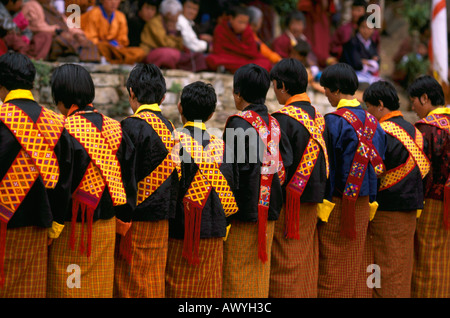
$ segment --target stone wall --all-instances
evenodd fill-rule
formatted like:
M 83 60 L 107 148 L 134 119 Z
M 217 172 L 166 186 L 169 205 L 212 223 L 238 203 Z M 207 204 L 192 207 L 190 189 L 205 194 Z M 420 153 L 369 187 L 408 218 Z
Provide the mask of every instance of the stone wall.
M 172 121 L 176 127 L 181 127 L 180 117 L 177 108 L 181 88 L 188 84 L 198 80 L 210 83 L 214 86 L 218 99 L 216 112 L 212 118 L 206 125 L 211 128 L 218 128 L 219 134 L 223 128 L 228 117 L 236 112 L 232 93 L 233 77 L 229 74 L 222 74 L 209 72 L 195 73 L 179 70 L 162 70 L 165 78 L 168 91 L 161 108 L 164 115 Z M 125 84 L 132 66 L 121 65 L 82 64 L 90 73 L 96 87 L 96 93 L 94 104 L 99 110 L 105 114 L 120 120 L 131 113 L 131 109 L 128 103 L 128 93 Z M 39 68 L 34 93 L 40 103 L 50 108 L 54 108 L 48 83 L 52 69 L 60 64 L 39 62 L 41 67 Z M 309 89 L 308 93 L 312 102 L 321 113 L 325 114 L 334 110 L 329 104 L 327 98 L 322 94 Z M 271 112 L 280 108 L 272 88 L 267 93 L 266 104 Z M 406 120 L 413 122 L 418 119 L 415 114 L 406 110 L 409 103 L 403 96 L 401 103 Z

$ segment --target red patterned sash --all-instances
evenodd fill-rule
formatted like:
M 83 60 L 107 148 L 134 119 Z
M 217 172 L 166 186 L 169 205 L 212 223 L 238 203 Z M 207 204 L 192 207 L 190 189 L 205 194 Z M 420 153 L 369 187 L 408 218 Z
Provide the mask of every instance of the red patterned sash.
M 274 173 L 278 173 L 281 183 L 284 183 L 285 171 L 279 148 L 279 142 L 281 134 L 278 122 L 273 117 L 269 115 L 269 125 L 267 125 L 261 117 L 255 112 L 250 110 L 238 112 L 235 116 L 242 118 L 248 122 L 255 129 L 262 140 L 266 148 L 264 152 L 261 173 L 258 209 L 258 255 L 261 261 L 266 262 L 268 258 L 266 244 L 266 230 L 272 182 Z
M 356 239 L 355 222 L 355 209 L 356 203 L 363 181 L 368 164 L 371 163 L 377 176 L 381 175 L 385 171 L 385 167 L 381 157 L 372 143 L 373 137 L 377 128 L 377 119 L 366 111 L 366 119 L 364 125 L 354 113 L 347 109 L 341 108 L 333 113 L 344 118 L 354 129 L 357 134 L 359 142 L 353 160 L 348 178 L 344 189 L 342 215 L 341 222 L 341 234 L 351 239 Z

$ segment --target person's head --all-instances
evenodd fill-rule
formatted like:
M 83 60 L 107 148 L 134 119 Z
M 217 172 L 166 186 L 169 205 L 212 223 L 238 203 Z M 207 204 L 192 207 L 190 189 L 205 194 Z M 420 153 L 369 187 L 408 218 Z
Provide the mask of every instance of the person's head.
M 345 63 L 338 63 L 333 65 L 332 65 L 325 68 L 320 78 L 320 85 L 325 88 L 325 93 L 330 103 L 334 107 L 336 107 L 341 99 L 345 96 L 353 96 L 358 88 L 359 83 L 357 76 L 355 72 L 351 66 Z
M 233 94 L 235 101 L 236 108 L 241 111 L 247 104 L 264 104 L 268 90 L 270 86 L 270 77 L 267 70 L 255 64 L 248 64 L 241 67 L 234 73 L 233 82 Z
M 306 20 L 304 14 L 300 11 L 295 11 L 288 15 L 288 16 L 285 22 L 287 28 L 292 34 L 295 38 L 299 38 L 303 33 L 305 28 L 306 22 Z
M 148 21 L 156 15 L 158 11 L 158 7 L 160 2 L 160 0 L 139 0 L 138 5 L 138 13 L 137 13 L 140 18 L 146 22 Z
M 191 122 L 199 121 L 206 122 L 211 118 L 216 108 L 217 98 L 214 87 L 210 84 L 205 83 L 201 81 L 197 81 L 185 86 L 181 92 L 180 101 L 178 105 L 178 109 L 183 119 L 183 122 L 188 121 L 193 121 Z
M 235 33 L 239 34 L 243 33 L 246 29 L 249 23 L 249 14 L 247 8 L 248 7 L 240 6 L 233 6 L 230 11 L 229 20 L 230 26 Z
M 116 11 L 117 10 L 118 10 L 121 0 L 100 0 L 103 7 L 103 8 L 108 15 L 110 15 Z
M 354 24 L 355 23 L 359 20 L 359 18 L 362 16 L 366 14 L 367 6 L 367 2 L 364 0 L 356 0 L 354 1 L 353 1 L 351 9 L 351 18 Z
M 53 100 L 63 115 L 67 115 L 68 110 L 70 109 L 72 105 L 77 105 L 79 109 L 83 109 L 88 105 L 92 103 L 95 97 L 95 87 L 90 74 L 85 68 L 79 65 L 71 64 L 65 64 L 54 69 L 51 78 L 51 87 Z
M 176 23 L 179 15 L 182 13 L 183 8 L 181 3 L 177 0 L 163 0 L 160 5 L 159 9 L 160 15 L 164 16 L 165 20 L 171 22 Z
M 200 6 L 200 0 L 185 0 L 183 4 L 183 14 L 188 20 L 193 21 L 196 19 L 199 12 Z
M 308 66 L 307 57 L 311 50 L 311 48 L 308 42 L 304 40 L 299 40 L 295 46 L 293 48 L 290 53 L 290 57 L 299 60 L 303 65 Z
M 388 113 L 399 109 L 400 106 L 399 99 L 397 92 L 395 88 L 390 82 L 384 81 L 377 81 L 369 86 L 364 92 L 363 99 L 366 104 L 368 112 L 375 116 L 378 120 L 382 117 Z
M 1 0 L 2 3 L 9 12 L 13 12 L 14 13 L 20 11 L 22 7 L 23 1 L 24 0 Z
M 307 88 L 308 80 L 308 75 L 306 69 L 300 61 L 290 58 L 283 59 L 276 64 L 274 66 L 270 72 L 270 79 L 273 84 L 275 94 L 279 103 L 284 105 L 289 98 L 294 95 L 305 93 Z
M 143 104 L 161 104 L 164 98 L 166 91 L 166 83 L 160 69 L 155 64 L 144 64 L 140 63 L 135 66 L 130 73 L 126 83 L 127 90 L 128 90 L 131 108 L 136 111 L 139 106 Z
M 256 33 L 259 31 L 262 25 L 263 19 L 263 14 L 261 10 L 257 7 L 253 6 L 249 6 L 248 8 L 249 18 L 249 23 L 253 31 Z
M 424 75 L 419 77 L 412 82 L 408 88 L 408 92 L 410 99 L 413 111 L 415 111 L 419 118 L 423 118 L 427 116 L 430 111 L 437 107 L 443 106 L 445 103 L 445 99 L 443 90 L 441 85 L 432 77 L 428 75 Z
M 358 27 L 358 31 L 365 40 L 367 40 L 371 38 L 374 32 L 374 29 L 370 27 L 369 28 L 368 21 L 369 17 L 368 15 L 364 15 L 358 19 L 357 25 Z
M 36 71 L 33 63 L 27 56 L 16 52 L 8 52 L 1 56 L 0 57 L 0 97 L 3 101 L 10 90 L 20 89 L 31 90 L 33 87 Z

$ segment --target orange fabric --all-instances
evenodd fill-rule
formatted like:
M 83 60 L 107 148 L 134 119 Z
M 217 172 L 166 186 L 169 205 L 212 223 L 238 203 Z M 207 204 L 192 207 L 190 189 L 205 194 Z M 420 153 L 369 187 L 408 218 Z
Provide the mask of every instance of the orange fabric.
M 179 239 L 169 239 L 166 275 L 166 298 L 220 298 L 222 294 L 223 245 L 223 238 L 206 238 L 200 240 L 199 249 L 199 264 L 189 264 L 187 260 L 182 256 L 184 241 Z
M 96 6 L 89 11 L 81 15 L 81 27 L 85 33 L 86 37 L 92 41 L 95 44 L 105 41 L 116 40 L 120 45 L 125 47 L 129 45 L 128 32 L 128 26 L 126 16 L 121 12 L 117 10 L 114 12 L 115 16 L 111 23 L 111 24 L 105 19 L 99 6 Z
M 116 245 L 114 277 L 114 297 L 125 298 L 165 298 L 165 274 L 168 246 L 168 220 L 162 220 L 157 222 L 133 222 L 130 230 L 132 234 L 131 239 L 131 246 L 132 262 L 130 264 L 118 254 L 118 249 L 120 245 L 120 241 L 116 241 Z M 119 240 L 124 239 L 121 236 Z
M 403 118 L 403 115 L 401 111 L 393 111 L 389 113 L 380 118 L 379 122 L 381 123 L 393 117 L 402 116 Z
M 285 216 L 285 209 L 283 208 L 278 219 L 275 224 L 274 236 L 272 245 L 271 260 L 269 294 L 269 298 L 313 298 L 317 297 L 317 288 L 319 261 L 317 222 L 317 203 L 303 203 L 299 215 L 299 222 L 300 226 L 299 231 L 300 236 L 298 240 L 286 239 L 284 222 Z
M 6 247 L 4 260 L 5 270 L 5 284 L 0 290 L 0 298 L 46 298 L 47 274 L 47 229 L 35 227 L 23 227 L 21 228 L 8 229 L 6 236 Z
M 259 49 L 262 55 L 268 59 L 269 59 L 271 63 L 275 64 L 281 60 L 282 58 L 279 54 L 272 50 L 263 42 L 262 42 L 256 34 L 254 34 L 255 41 L 259 44 Z

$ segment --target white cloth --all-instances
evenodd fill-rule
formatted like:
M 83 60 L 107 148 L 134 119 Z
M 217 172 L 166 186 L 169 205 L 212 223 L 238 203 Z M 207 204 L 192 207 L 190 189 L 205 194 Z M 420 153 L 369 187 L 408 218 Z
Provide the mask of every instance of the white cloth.
M 176 26 L 178 31 L 180 31 L 183 39 L 184 46 L 188 48 L 191 52 L 206 52 L 208 45 L 206 41 L 199 39 L 193 28 L 194 22 L 187 19 L 181 13 L 178 18 Z

